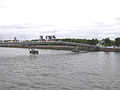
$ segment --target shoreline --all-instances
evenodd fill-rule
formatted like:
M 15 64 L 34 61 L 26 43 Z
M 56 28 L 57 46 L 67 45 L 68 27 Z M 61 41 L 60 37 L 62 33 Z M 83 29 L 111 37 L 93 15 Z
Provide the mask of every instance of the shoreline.
M 85 51 L 98 51 L 111 52 L 120 52 L 120 48 L 108 48 L 104 47 L 100 48 L 82 48 L 81 47 L 77 48 L 78 50 Z M 42 45 L 44 46 L 36 46 L 36 49 L 45 49 L 58 50 L 67 50 L 72 51 L 73 49 L 77 49 L 75 48 L 77 47 L 71 46 L 50 46 L 44 45 L 46 46 Z M 4 47 L 15 48 L 28 48 L 28 46 L 0 46 L 0 47 Z
M 120 48 L 109 48 L 103 47 L 99 49 L 101 50 L 99 51 L 110 52 L 120 52 Z

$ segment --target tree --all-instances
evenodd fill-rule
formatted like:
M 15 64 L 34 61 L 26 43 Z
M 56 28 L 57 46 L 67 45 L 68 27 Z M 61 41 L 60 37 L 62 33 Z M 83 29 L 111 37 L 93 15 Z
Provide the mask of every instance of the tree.
M 120 46 L 120 37 L 115 39 L 115 44 L 116 46 Z
M 104 41 L 104 45 L 107 46 L 111 46 L 112 45 L 112 41 L 108 38 L 103 39 Z
M 66 39 L 62 39 L 62 41 L 72 42 L 81 43 L 87 44 L 94 45 L 98 44 L 98 40 L 96 39 L 89 40 L 85 39 L 76 39 L 72 38 L 74 39 L 67 38 Z

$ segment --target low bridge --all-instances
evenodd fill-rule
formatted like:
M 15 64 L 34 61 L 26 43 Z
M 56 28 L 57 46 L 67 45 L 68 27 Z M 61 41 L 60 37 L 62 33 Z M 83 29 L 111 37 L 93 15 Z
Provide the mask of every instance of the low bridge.
M 30 41 L 28 42 L 7 42 L 1 43 L 0 41 L 0 47 L 12 47 L 27 48 L 29 46 L 35 46 L 36 48 L 47 49 L 52 49 L 67 50 L 74 50 L 72 49 L 77 50 L 75 49 L 79 50 L 92 51 L 98 51 L 99 49 L 100 48 L 94 45 L 85 44 L 81 43 L 70 42 L 58 41 L 46 41 L 48 42 L 43 41 L 45 42 L 41 41 L 43 42 L 38 41 L 40 42 Z

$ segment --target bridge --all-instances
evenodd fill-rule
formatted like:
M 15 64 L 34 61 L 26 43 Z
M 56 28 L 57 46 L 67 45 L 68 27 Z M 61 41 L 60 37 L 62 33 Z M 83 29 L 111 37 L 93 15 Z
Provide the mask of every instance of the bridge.
M 81 43 L 70 42 L 60 41 L 46 41 L 48 42 L 42 41 L 29 41 L 27 42 L 3 42 L 5 43 L 0 42 L 0 47 L 12 47 L 27 48 L 29 46 L 35 46 L 36 48 L 47 49 L 52 49 L 67 50 L 71 50 L 75 49 L 80 50 L 91 51 L 95 51 L 99 50 L 99 47 L 98 47 L 94 45 L 85 44 Z

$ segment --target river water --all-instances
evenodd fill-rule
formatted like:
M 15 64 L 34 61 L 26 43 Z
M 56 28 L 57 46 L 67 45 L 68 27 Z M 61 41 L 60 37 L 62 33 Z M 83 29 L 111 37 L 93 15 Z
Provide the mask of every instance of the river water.
M 12 48 L 0 48 L 0 90 L 120 90 L 120 53 L 110 52 L 89 52 L 76 54 L 69 51 L 55 50 L 43 50 L 39 49 L 39 55 L 33 56 L 35 55 L 29 55 L 28 49 Z

